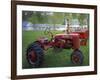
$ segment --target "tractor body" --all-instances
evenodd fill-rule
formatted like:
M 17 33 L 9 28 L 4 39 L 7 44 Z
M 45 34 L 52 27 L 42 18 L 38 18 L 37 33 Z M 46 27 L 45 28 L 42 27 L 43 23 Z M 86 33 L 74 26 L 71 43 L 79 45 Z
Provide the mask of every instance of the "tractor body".
M 79 34 L 75 33 L 71 33 L 73 34 L 56 34 L 52 40 L 50 42 L 47 38 L 43 37 L 39 38 L 36 42 L 38 42 L 45 51 L 46 49 L 56 47 L 56 48 L 69 49 L 70 48 L 75 49 L 79 49 L 80 45 L 80 41 Z

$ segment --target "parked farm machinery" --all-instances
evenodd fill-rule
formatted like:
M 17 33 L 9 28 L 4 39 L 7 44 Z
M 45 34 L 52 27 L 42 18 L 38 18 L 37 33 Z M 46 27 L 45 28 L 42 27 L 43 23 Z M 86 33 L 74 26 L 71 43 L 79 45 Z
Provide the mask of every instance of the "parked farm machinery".
M 51 38 L 50 40 L 46 37 L 40 37 L 35 41 L 29 45 L 26 52 L 27 52 L 26 57 L 27 55 L 27 59 L 30 65 L 31 63 L 32 67 L 40 67 L 42 65 L 44 58 L 44 50 L 46 50 L 50 48 L 53 48 L 54 50 L 59 49 L 73 49 L 73 52 L 71 54 L 71 58 L 70 58 L 73 64 L 81 64 L 79 65 L 83 64 L 84 56 L 81 50 L 80 51 L 80 46 L 85 46 L 87 42 L 88 36 L 88 30 L 86 31 L 84 31 L 70 32 L 67 30 L 68 33 L 59 34 L 53 35 L 53 33 L 47 28 L 44 33 L 46 34 L 50 34 L 48 35 L 52 37 Z

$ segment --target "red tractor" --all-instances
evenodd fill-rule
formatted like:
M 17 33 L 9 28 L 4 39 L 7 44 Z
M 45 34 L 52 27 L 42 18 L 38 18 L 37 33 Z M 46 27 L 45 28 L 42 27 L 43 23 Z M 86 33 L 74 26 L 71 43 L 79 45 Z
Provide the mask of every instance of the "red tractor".
M 40 67 L 43 61 L 44 55 L 44 50 L 48 50 L 46 49 L 51 48 L 57 49 L 55 48 L 62 49 L 68 49 L 72 48 L 73 50 L 72 54 L 71 55 L 71 59 L 72 63 L 77 64 L 82 64 L 83 62 L 84 57 L 82 51 L 80 49 L 81 42 L 80 42 L 81 40 L 79 39 L 86 38 L 87 38 L 87 33 L 85 32 L 81 33 L 77 32 L 73 32 L 66 34 L 67 33 L 61 34 L 56 34 L 54 37 L 53 35 L 50 31 L 46 31 L 45 33 L 49 33 L 51 36 L 51 40 L 47 40 L 49 39 L 45 37 L 42 37 L 38 39 L 34 42 L 28 46 L 27 51 L 27 56 L 26 54 L 28 62 L 33 66 L 31 67 Z

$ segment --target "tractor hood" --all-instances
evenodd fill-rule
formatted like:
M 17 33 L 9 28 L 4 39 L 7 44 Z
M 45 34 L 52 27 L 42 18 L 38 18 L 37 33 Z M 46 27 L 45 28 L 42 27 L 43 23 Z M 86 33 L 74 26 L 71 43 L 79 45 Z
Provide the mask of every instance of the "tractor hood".
M 71 33 L 69 34 L 57 34 L 56 33 L 55 38 L 69 38 L 77 36 L 79 36 L 79 34 L 75 33 Z

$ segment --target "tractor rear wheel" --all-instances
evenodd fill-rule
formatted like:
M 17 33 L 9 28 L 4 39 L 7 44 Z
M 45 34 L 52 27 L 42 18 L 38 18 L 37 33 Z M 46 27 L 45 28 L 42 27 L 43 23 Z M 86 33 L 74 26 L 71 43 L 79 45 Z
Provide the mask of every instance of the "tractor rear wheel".
M 35 42 L 31 44 L 30 44 L 28 48 L 27 47 L 27 52 L 26 57 L 29 64 L 31 64 L 32 67 L 40 67 L 43 61 L 43 59 L 44 55 L 43 50 L 39 44 L 40 43 Z
M 72 63 L 77 64 L 82 64 L 83 62 L 84 57 L 81 51 L 77 49 L 75 50 L 74 50 L 71 56 L 71 59 Z

